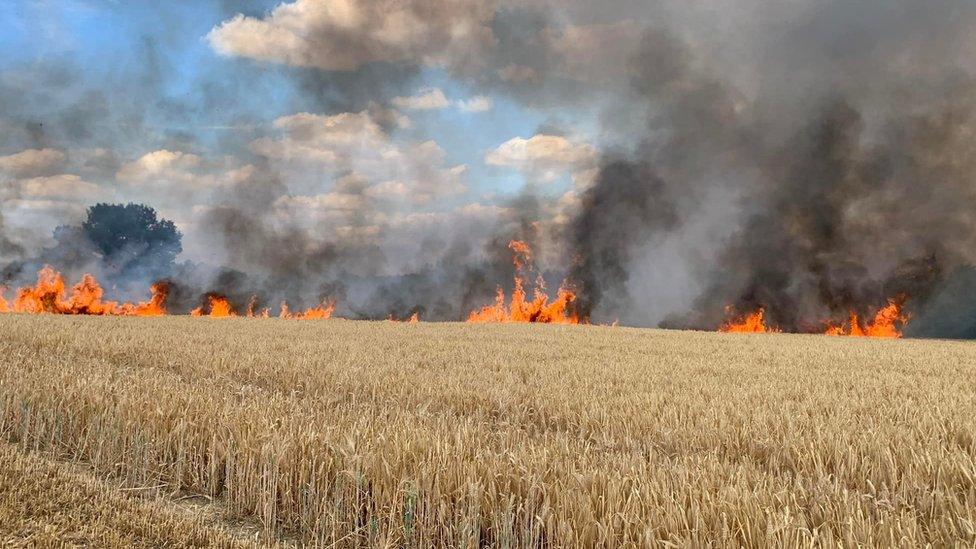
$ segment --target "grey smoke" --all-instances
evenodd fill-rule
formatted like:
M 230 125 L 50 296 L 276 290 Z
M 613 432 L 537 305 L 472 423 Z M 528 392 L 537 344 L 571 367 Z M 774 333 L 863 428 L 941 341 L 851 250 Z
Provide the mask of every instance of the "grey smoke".
M 601 112 L 607 141 L 594 185 L 581 192 L 581 210 L 555 241 L 542 231 L 553 197 L 543 195 L 496 202 L 509 212 L 484 231 L 452 227 L 453 233 L 430 238 L 406 268 L 389 255 L 390 234 L 367 238 L 322 234 L 305 225 L 275 218 L 272 205 L 291 194 L 283 176 L 248 153 L 247 145 L 262 130 L 223 132 L 211 145 L 221 154 L 238 155 L 259 166 L 256 175 L 214 195 L 200 232 L 213 239 L 216 265 L 185 265 L 175 274 L 173 299 L 191 308 L 205 292 L 222 292 L 242 308 L 253 293 L 273 307 L 283 298 L 301 307 L 336 298 L 344 315 L 367 318 L 406 317 L 415 312 L 430 320 L 456 320 L 493 299 L 496 284 L 509 290 L 513 274 L 508 240 L 525 239 L 537 252 L 564 258 L 546 274 L 557 284 L 565 274 L 580 294 L 577 307 L 594 320 L 714 329 L 728 314 L 765 307 L 770 320 L 786 330 L 814 330 L 817 322 L 844 317 L 852 308 L 863 315 L 899 294 L 907 294 L 919 334 L 939 335 L 943 329 L 925 330 L 926 321 L 953 307 L 954 318 L 971 318 L 970 307 L 954 297 L 972 288 L 970 270 L 976 259 L 976 162 L 972 154 L 976 124 L 976 5 L 966 0 L 799 1 L 776 5 L 758 0 L 732 2 L 628 1 L 605 4 L 528 2 L 495 10 L 489 25 L 492 36 L 474 56 L 454 58 L 442 68 L 457 80 L 543 110 L 567 105 Z M 291 110 L 328 114 L 369 110 L 386 130 L 395 127 L 395 114 L 382 109 L 392 96 L 412 93 L 424 74 L 416 55 L 401 63 L 373 62 L 343 71 L 285 67 L 228 59 L 226 73 L 202 80 L 183 97 L 167 95 L 165 76 L 173 70 L 155 37 L 141 44 L 139 66 L 119 77 L 93 83 L 71 61 L 47 62 L 6 72 L 0 79 L 0 122 L 7 133 L 2 152 L 64 145 L 120 150 L 135 142 L 176 149 L 204 148 L 179 126 L 192 124 L 203 112 L 223 111 L 229 124 L 253 124 L 254 102 L 283 75 L 295 86 Z M 616 40 L 609 58 L 588 58 L 599 70 L 574 75 L 577 61 L 559 40 L 564 25 L 614 24 L 627 17 L 635 20 L 601 34 Z M 349 181 L 343 191 L 360 199 L 346 213 L 349 226 L 360 228 L 379 212 L 375 199 Z M 122 161 L 111 152 L 89 161 L 89 174 L 111 177 Z M 5 259 L 23 253 L 0 219 L 0 255 Z M 226 18 L 239 11 L 259 18 L 265 5 L 221 2 Z M 422 6 L 431 17 L 455 16 L 429 1 Z M 335 183 L 324 177 L 316 190 L 330 190 Z M 172 127 L 155 127 L 163 114 Z
M 687 312 L 675 311 L 664 324 L 713 329 L 726 317 L 726 305 L 743 314 L 764 306 L 772 323 L 791 331 L 817 330 L 821 321 L 843 319 L 851 310 L 863 314 L 904 293 L 912 306 L 922 306 L 944 278 L 943 273 L 972 262 L 974 203 L 971 154 L 974 107 L 972 64 L 965 57 L 976 16 L 972 3 L 945 1 L 933 6 L 907 2 L 832 2 L 792 17 L 792 23 L 744 39 L 760 57 L 736 67 L 708 65 L 708 44 L 689 42 L 673 33 L 649 28 L 636 63 L 635 93 L 647 103 L 649 116 L 627 165 L 648 164 L 638 197 L 677 208 L 678 224 L 661 223 L 661 216 L 624 216 L 610 231 L 586 230 L 593 219 L 614 219 L 615 208 L 635 203 L 634 197 L 602 203 L 589 200 L 576 220 L 578 265 L 607 264 L 594 287 L 587 287 L 587 275 L 578 275 L 585 304 L 611 315 L 620 305 L 604 294 L 620 294 L 621 282 L 634 275 L 628 250 L 661 231 L 680 231 L 701 213 L 694 206 L 715 186 L 729 186 L 739 198 L 728 206 L 739 212 L 741 221 L 729 227 L 723 247 L 699 274 L 702 291 Z M 621 172 L 618 163 L 606 161 L 591 195 L 603 188 L 631 187 L 629 170 Z M 738 67 L 756 79 L 745 89 L 731 73 Z

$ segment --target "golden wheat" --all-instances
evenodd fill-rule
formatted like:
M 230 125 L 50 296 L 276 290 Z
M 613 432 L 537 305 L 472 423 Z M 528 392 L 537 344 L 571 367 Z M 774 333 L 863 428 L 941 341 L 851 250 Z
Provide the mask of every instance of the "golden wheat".
M 738 335 L 574 326 L 429 324 L 341 321 L 304 322 L 270 319 L 94 318 L 0 315 L 0 433 L 24 452 L 44 452 L 84 463 L 101 478 L 171 494 L 198 494 L 220 500 L 230 515 L 258 520 L 267 537 L 318 545 L 353 546 L 586 546 L 943 545 L 976 545 L 976 345 L 964 342 L 898 341 L 783 335 Z
M 155 500 L 149 501 L 128 495 L 128 490 L 86 475 L 83 468 L 52 461 L 36 455 L 26 456 L 7 443 L 0 442 L 0 547 L 63 547 L 67 545 L 99 547 L 258 547 L 257 543 L 247 540 L 247 531 L 225 529 L 225 523 L 213 516 L 197 511 L 200 507 L 167 505 Z

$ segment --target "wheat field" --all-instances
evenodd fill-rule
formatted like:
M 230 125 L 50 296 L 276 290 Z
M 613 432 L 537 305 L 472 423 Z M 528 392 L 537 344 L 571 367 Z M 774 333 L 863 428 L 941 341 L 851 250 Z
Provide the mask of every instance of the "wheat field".
M 818 336 L 717 334 L 586 326 L 490 325 L 259 319 L 115 318 L 0 315 L 0 532 L 0 542 L 13 545 L 190 546 L 620 547 L 673 546 L 971 546 L 976 544 L 976 344 L 965 342 L 854 339 Z

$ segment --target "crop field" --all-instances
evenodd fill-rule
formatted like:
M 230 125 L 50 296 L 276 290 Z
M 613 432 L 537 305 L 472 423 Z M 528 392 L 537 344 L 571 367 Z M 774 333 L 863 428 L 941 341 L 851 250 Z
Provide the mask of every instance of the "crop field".
M 487 325 L 279 319 L 106 318 L 0 314 L 0 545 L 88 544 L 98 546 L 268 545 L 470 547 L 843 545 L 903 546 L 976 544 L 976 344 L 965 342 L 890 340 L 773 334 L 727 334 L 581 326 L 494 324 Z

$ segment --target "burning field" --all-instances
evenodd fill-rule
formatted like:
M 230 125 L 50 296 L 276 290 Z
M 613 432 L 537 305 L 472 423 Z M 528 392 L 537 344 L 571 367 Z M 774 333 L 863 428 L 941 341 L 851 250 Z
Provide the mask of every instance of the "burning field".
M 10 303 L 0 288 L 0 313 L 118 316 L 164 316 L 172 313 L 166 308 L 171 284 L 166 281 L 157 281 L 150 286 L 151 297 L 147 302 L 125 303 L 104 300 L 104 291 L 93 275 L 85 274 L 69 291 L 61 274 L 48 265 L 39 270 L 36 285 L 19 288 Z M 577 297 L 567 280 L 560 286 L 554 299 L 547 295 L 545 278 L 533 266 L 531 248 L 523 241 L 513 240 L 507 245 L 513 254 L 514 277 L 512 283 L 513 290 L 509 299 L 502 286 L 498 286 L 494 303 L 469 312 L 465 321 L 473 323 L 508 323 L 589 324 L 589 318 L 582 315 L 576 303 Z M 836 323 L 825 321 L 808 333 L 865 337 L 899 338 L 910 317 L 903 311 L 904 295 L 881 308 L 870 318 L 862 321 L 854 310 L 846 321 Z M 242 316 L 250 318 L 271 316 L 271 307 L 258 307 L 259 296 L 252 295 L 243 309 L 234 306 L 226 296 L 215 292 L 208 292 L 200 298 L 202 304 L 188 312 L 189 316 L 219 318 Z M 718 331 L 729 333 L 773 333 L 783 331 L 774 325 L 767 325 L 763 308 L 742 316 L 734 316 L 731 306 L 727 312 L 734 317 L 718 327 Z M 277 316 L 284 319 L 330 319 L 337 306 L 334 300 L 304 310 L 292 311 L 285 300 L 278 305 Z M 419 322 L 419 312 L 413 312 L 408 318 L 408 322 Z M 533 285 L 531 300 L 526 288 Z
M 292 0 L 235 11 L 236 2 L 207 2 L 208 15 L 174 7 L 172 17 L 187 24 L 160 25 L 152 8 L 92 8 L 133 31 L 77 43 L 82 50 L 44 60 L 15 58 L 0 82 L 0 286 L 6 287 L 0 311 L 120 316 L 262 317 L 440 322 L 600 324 L 729 332 L 773 332 L 862 337 L 976 338 L 976 130 L 976 4 L 970 1 L 803 0 L 774 8 L 759 0 L 737 0 L 704 7 L 694 2 L 624 2 L 595 9 L 593 2 L 519 2 L 476 0 L 353 0 L 340 10 L 332 0 Z M 43 10 L 24 10 L 15 29 L 50 27 Z M 30 32 L 11 53 L 46 51 Z M 200 71 L 181 71 L 170 60 L 200 58 Z
M 451 547 L 976 546 L 976 346 L 976 0 L 637 0 L 199 0 L 195 2 L 74 2 L 8 2 L 0 11 L 0 504 L 0 545 Z
M 141 318 L 5 315 L 0 317 L 0 437 L 16 444 L 0 447 L 0 539 L 85 540 L 96 545 L 212 543 L 344 546 L 646 546 L 655 545 L 792 546 L 816 544 L 855 546 L 968 546 L 976 541 L 976 422 L 976 348 L 965 342 L 856 339 L 777 334 L 763 336 L 561 325 L 366 322 L 335 319 L 319 322 L 287 322 L 272 318 Z M 62 502 L 72 513 L 41 502 Z

